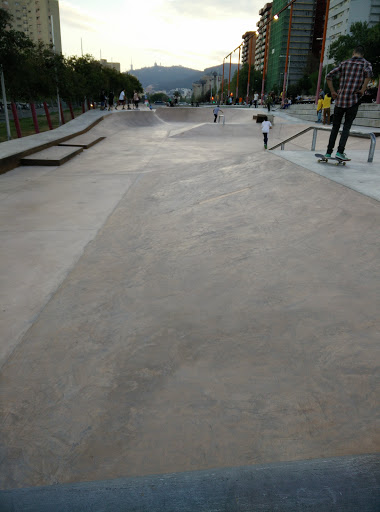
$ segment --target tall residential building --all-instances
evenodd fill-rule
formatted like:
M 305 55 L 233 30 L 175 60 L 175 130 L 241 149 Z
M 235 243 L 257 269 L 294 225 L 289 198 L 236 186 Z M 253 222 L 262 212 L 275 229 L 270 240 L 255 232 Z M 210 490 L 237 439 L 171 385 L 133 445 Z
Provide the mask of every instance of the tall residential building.
M 289 48 L 287 84 L 295 83 L 304 76 L 307 67 L 318 67 L 320 56 L 323 32 L 324 12 L 327 0 L 297 0 L 293 5 L 293 10 Z M 272 22 L 270 42 L 268 56 L 268 64 L 266 82 L 266 91 L 276 88 L 281 92 L 283 85 L 289 27 L 290 7 L 281 13 L 278 20 Z M 274 13 L 278 12 L 287 4 L 287 0 L 274 0 L 272 9 Z
M 0 7 L 8 11 L 13 17 L 13 29 L 24 32 L 28 37 L 36 43 L 40 41 L 48 45 L 55 43 L 55 48 L 58 53 L 62 53 L 60 25 L 59 6 L 58 0 L 0 0 Z M 52 30 L 54 30 L 54 39 Z
M 350 33 L 350 28 L 352 24 L 359 21 L 368 23 L 370 27 L 380 22 L 380 0 L 331 0 L 330 6 L 326 37 L 326 42 L 324 58 L 324 65 L 332 63 L 332 59 L 328 59 L 329 45 L 340 36 Z
M 255 57 L 255 69 L 263 72 L 265 49 L 265 42 L 269 46 L 270 34 L 270 24 L 265 23 L 271 18 L 272 14 L 272 3 L 267 3 L 259 12 L 260 16 L 260 20 L 256 23 L 257 27 L 258 33 L 256 40 Z M 268 39 L 266 36 L 268 31 Z
M 242 55 L 241 59 L 243 64 L 251 62 L 252 67 L 255 63 L 256 38 L 255 32 L 251 31 L 244 33 L 242 38 L 244 42 L 242 51 Z

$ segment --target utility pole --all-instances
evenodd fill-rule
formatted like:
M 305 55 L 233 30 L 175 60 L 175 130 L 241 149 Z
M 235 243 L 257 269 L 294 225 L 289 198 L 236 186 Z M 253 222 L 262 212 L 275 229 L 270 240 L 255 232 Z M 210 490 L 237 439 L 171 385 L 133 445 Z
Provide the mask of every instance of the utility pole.
M 11 140 L 11 134 L 9 120 L 8 110 L 7 106 L 7 102 L 5 86 L 4 75 L 2 67 L 1 68 L 1 85 L 3 101 L 4 108 L 5 114 L 5 120 L 6 124 L 7 136 L 8 140 Z
M 62 123 L 61 121 L 60 102 L 59 90 L 58 85 L 57 72 L 56 70 L 57 88 L 57 97 L 58 117 L 59 125 L 60 127 Z M 54 28 L 53 15 L 51 15 L 51 23 L 52 35 L 53 49 L 54 53 L 56 53 L 55 42 L 54 32 Z

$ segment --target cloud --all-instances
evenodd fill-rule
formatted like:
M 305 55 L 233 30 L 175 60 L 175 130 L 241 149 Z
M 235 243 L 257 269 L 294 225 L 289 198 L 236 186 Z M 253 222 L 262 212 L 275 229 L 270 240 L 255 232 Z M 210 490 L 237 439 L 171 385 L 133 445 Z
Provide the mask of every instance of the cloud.
M 91 15 L 88 11 L 83 9 L 64 0 L 61 0 L 59 5 L 60 11 L 60 19 L 61 25 L 67 25 L 81 30 L 86 31 L 96 32 L 101 24 L 101 20 L 95 16 Z
M 199 19 L 203 19 L 207 18 L 211 20 L 216 19 L 239 17 L 241 16 L 249 18 L 254 17 L 258 17 L 258 12 L 263 5 L 262 0 L 238 0 L 234 2 L 230 0 L 184 0 L 180 2 L 176 0 L 170 0 L 168 3 L 168 9 L 175 12 L 176 15 L 189 17 Z

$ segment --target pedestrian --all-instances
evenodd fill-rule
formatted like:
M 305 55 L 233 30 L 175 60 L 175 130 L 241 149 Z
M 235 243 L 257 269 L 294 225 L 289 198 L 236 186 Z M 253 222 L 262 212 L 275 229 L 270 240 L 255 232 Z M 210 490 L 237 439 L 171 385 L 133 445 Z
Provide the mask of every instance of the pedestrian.
M 100 96 L 101 110 L 105 110 L 106 106 L 106 97 L 105 92 L 106 91 L 102 90 Z
M 269 122 L 267 116 L 264 116 L 264 120 L 262 121 L 262 125 L 261 130 L 263 134 L 264 140 L 264 148 L 267 149 L 268 137 L 269 131 L 272 127 L 272 125 L 270 121 Z
M 137 91 L 134 91 L 133 101 L 134 103 L 135 108 L 138 109 L 138 107 L 140 99 L 138 94 Z
M 254 104 L 255 108 L 257 108 L 259 96 L 257 92 L 255 92 L 254 95 Z
M 332 154 L 333 150 L 343 117 L 344 115 L 344 121 L 343 130 L 339 142 L 336 157 L 343 160 L 349 160 L 344 152 L 350 129 L 358 111 L 361 96 L 365 93 L 368 84 L 373 75 L 371 64 L 364 59 L 364 48 L 360 45 L 355 47 L 351 58 L 341 63 L 326 75 L 326 82 L 331 92 L 331 96 L 335 101 L 333 124 L 329 140 L 326 154 L 326 158 L 330 158 Z M 335 91 L 332 78 L 339 76 L 340 80 L 338 92 Z
M 268 112 L 270 112 L 270 110 L 272 103 L 273 100 L 271 95 L 269 93 L 266 100 L 267 108 Z
M 320 96 L 318 100 L 317 107 L 317 119 L 316 123 L 321 123 L 322 121 L 323 102 L 323 98 Z
M 224 113 L 223 112 L 220 108 L 221 107 L 217 106 L 213 109 L 214 119 L 214 123 L 216 123 L 219 113 L 220 112 Z
M 327 124 L 330 125 L 330 117 L 331 97 L 331 93 L 329 92 L 327 92 L 323 100 L 323 125 Z
M 115 106 L 115 110 L 117 110 L 117 106 L 119 106 L 121 103 L 123 106 L 122 108 L 124 111 L 125 107 L 125 89 L 123 89 L 120 94 L 119 97 L 118 102 L 116 108 Z
M 112 91 L 109 92 L 108 103 L 109 107 L 108 109 L 110 112 L 112 106 L 113 109 L 114 103 L 114 92 Z

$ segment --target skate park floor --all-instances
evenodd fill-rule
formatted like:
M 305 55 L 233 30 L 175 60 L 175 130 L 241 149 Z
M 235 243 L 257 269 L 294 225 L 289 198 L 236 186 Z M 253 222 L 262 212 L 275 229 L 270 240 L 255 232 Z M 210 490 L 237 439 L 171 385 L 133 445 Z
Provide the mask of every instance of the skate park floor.
M 260 126 L 252 120 L 253 109 L 225 109 L 226 125 L 213 123 L 212 109 L 165 109 L 112 112 L 89 132 L 105 139 L 59 167 L 20 167 L 0 176 L 1 245 L 0 274 L 0 417 L 0 489 L 7 489 L 267 463 L 374 453 L 379 451 L 379 372 L 380 296 L 379 292 L 380 204 L 379 150 L 372 164 L 366 164 L 369 140 L 349 138 L 347 152 L 352 159 L 344 168 L 319 164 L 310 149 L 311 133 L 286 145 L 286 151 L 264 151 Z M 269 136 L 269 147 L 309 125 L 277 116 Z M 326 151 L 328 133 L 319 135 L 315 153 Z

